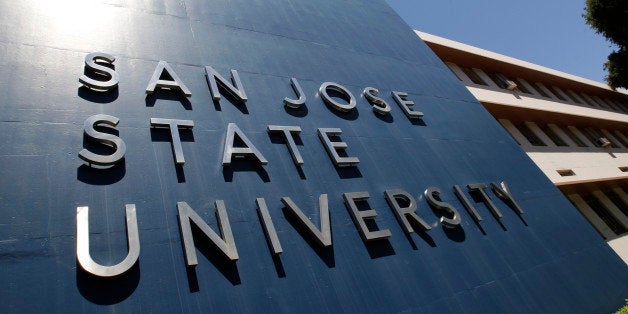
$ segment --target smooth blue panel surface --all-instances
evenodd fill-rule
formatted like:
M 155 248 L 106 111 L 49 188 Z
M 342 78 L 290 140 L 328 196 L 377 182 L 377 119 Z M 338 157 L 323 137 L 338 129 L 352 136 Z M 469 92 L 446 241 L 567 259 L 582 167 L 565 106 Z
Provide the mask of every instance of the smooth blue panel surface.
M 628 269 L 596 232 L 454 76 L 384 1 L 271 0 L 257 1 L 106 1 L 94 2 L 0 1 L 0 273 L 0 307 L 5 312 L 373 312 L 474 312 L 609 312 L 619 307 L 628 293 Z M 215 230 L 219 231 L 213 205 L 216 199 L 224 199 L 240 259 L 229 263 L 206 238 L 196 237 L 198 267 L 186 268 L 177 215 L 176 202 L 185 201 Z M 76 260 L 76 206 L 90 206 L 90 251 L 94 260 L 107 266 L 121 261 L 127 253 L 124 204 L 136 204 L 141 248 L 139 262 L 126 275 L 110 280 L 95 278 L 83 271 Z M 100 148 L 83 135 L 83 122 L 99 112 L 121 118 L 116 130 L 127 146 L 125 161 L 108 170 L 96 170 L 83 165 L 77 154 L 82 148 Z M 520 217 L 487 188 L 487 193 L 504 215 L 499 223 L 484 204 L 467 194 L 484 219 L 477 225 L 456 198 L 451 186 L 506 181 L 525 214 Z M 288 196 L 318 225 L 318 196 L 328 193 L 333 247 L 321 250 L 283 209 L 280 197 Z M 120 78 L 119 89 L 105 93 L 87 90 L 78 83 L 86 54 L 97 51 L 113 54 Z M 376 226 L 392 232 L 390 239 L 363 243 L 342 200 L 342 192 L 368 191 L 368 206 L 377 211 Z M 385 201 L 383 191 L 398 188 L 408 191 L 418 200 L 417 214 L 434 228 L 406 236 Z M 242 159 L 223 169 L 221 162 L 227 124 L 235 122 L 270 162 L 264 168 Z M 237 69 L 249 99 L 243 106 L 226 97 L 213 103 L 205 78 L 204 65 L 210 65 L 227 78 L 231 69 Z M 147 98 L 145 89 L 159 60 L 167 61 L 193 93 L 189 100 L 167 89 Z M 346 154 L 361 159 L 357 167 L 335 168 L 317 136 L 317 128 L 342 128 L 340 139 L 348 144 Z M 167 129 L 150 129 L 150 118 L 191 119 L 196 126 L 180 133 L 186 165 L 176 168 Z M 344 85 L 357 99 L 357 108 L 346 115 L 329 109 L 316 93 L 326 80 Z M 462 227 L 450 231 L 439 224 L 440 213 L 431 209 L 422 194 L 430 185 L 442 189 L 441 199 L 453 205 L 462 215 Z M 255 198 L 265 198 L 284 251 L 278 258 L 271 255 L 257 214 Z M 299 125 L 303 130 L 296 141 L 305 163 L 297 169 L 282 138 L 265 132 L 267 125 Z M 393 109 L 389 117 L 377 117 L 360 93 L 367 86 L 376 87 Z M 408 119 L 390 96 L 391 91 L 404 91 L 425 116 L 416 122 Z M 296 77 L 308 99 L 303 110 L 284 109 L 282 98 L 295 97 L 289 78 Z

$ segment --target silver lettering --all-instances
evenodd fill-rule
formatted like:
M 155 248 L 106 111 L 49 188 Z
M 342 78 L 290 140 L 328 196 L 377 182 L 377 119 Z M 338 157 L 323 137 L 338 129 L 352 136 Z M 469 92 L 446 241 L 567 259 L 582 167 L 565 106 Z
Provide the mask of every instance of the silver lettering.
M 286 97 L 283 101 L 285 105 L 286 106 L 290 108 L 296 109 L 300 108 L 304 103 L 305 105 L 306 98 L 296 78 L 291 78 L 291 85 L 298 98 L 297 100 L 291 99 Z
M 106 53 L 98 52 L 88 54 L 85 58 L 85 66 L 97 74 L 107 79 L 106 81 L 96 80 L 84 75 L 80 76 L 79 82 L 92 89 L 106 91 L 113 89 L 119 84 L 119 75 L 115 70 L 97 63 L 97 62 L 104 62 L 112 64 L 115 60 L 114 56 Z
M 292 134 L 298 134 L 301 132 L 301 128 L 298 126 L 284 126 L 268 125 L 268 134 L 277 133 L 283 133 L 290 153 L 295 164 L 295 165 L 299 166 L 304 163 L 303 159 L 300 154 L 295 142 Z
M 316 241 L 321 247 L 328 247 L 332 245 L 331 230 L 329 211 L 327 194 L 320 194 L 319 199 L 320 231 L 294 202 L 288 197 L 283 197 L 280 199 L 290 214 L 297 218 L 301 225 L 306 228 Z
M 210 66 L 205 66 L 206 75 L 206 79 L 212 95 L 213 101 L 218 101 L 221 99 L 221 95 L 219 91 L 217 82 L 220 83 L 220 87 L 225 89 L 234 97 L 238 100 L 243 103 L 247 101 L 247 97 L 241 82 L 237 71 L 232 69 L 231 71 L 231 80 L 233 85 L 230 83 L 223 77 L 214 69 Z
M 524 213 L 522 209 L 514 199 L 510 191 L 506 182 L 502 181 L 499 186 L 493 182 L 490 183 L 492 189 L 496 195 L 507 203 L 510 207 L 516 211 L 516 213 L 520 215 Z
M 277 234 L 269 212 L 264 198 L 257 198 L 256 200 L 258 216 L 259 216 L 267 241 L 274 255 L 281 254 L 283 250 Z
M 408 95 L 408 94 L 404 92 L 392 91 L 391 93 L 394 99 L 401 108 L 406 116 L 410 119 L 414 119 L 423 117 L 425 115 L 421 112 L 410 109 L 410 107 L 414 105 L 414 102 L 406 99 Z
M 168 63 L 160 60 L 152 76 L 146 89 L 146 94 L 153 94 L 156 88 L 166 88 L 172 90 L 178 90 L 183 93 L 186 97 L 190 97 L 192 95 L 189 89 L 185 85 L 182 81 L 177 75 Z M 164 80 L 160 79 L 164 72 L 168 74 L 173 80 Z
M 216 213 L 222 238 L 185 202 L 178 202 L 177 205 L 179 217 L 180 230 L 184 248 L 187 266 L 196 266 L 198 263 L 194 245 L 194 240 L 191 229 L 191 223 L 194 223 L 215 246 L 230 260 L 235 261 L 239 259 L 238 253 L 232 233 L 230 224 L 227 215 L 225 206 L 223 200 L 215 200 Z
M 390 113 L 391 107 L 381 98 L 377 96 L 379 92 L 378 89 L 371 87 L 366 87 L 363 91 L 364 96 L 372 106 L 372 110 L 376 113 L 381 115 L 385 115 Z
M 365 221 L 367 219 L 374 219 L 377 215 L 376 211 L 372 209 L 361 211 L 357 208 L 356 201 L 364 201 L 369 198 L 369 193 L 365 191 L 361 192 L 357 192 L 343 193 L 343 197 L 345 200 L 345 204 L 352 218 L 352 219 L 364 242 L 388 238 L 391 236 L 391 232 L 387 229 L 382 229 L 375 231 L 370 231 Z
M 86 149 L 82 149 L 78 154 L 80 158 L 92 165 L 92 164 L 102 166 L 110 166 L 118 162 L 124 157 L 126 150 L 125 142 L 117 136 L 110 134 L 97 131 L 93 128 L 96 126 L 115 126 L 119 123 L 119 119 L 113 116 L 102 114 L 98 114 L 92 116 L 85 120 L 84 125 L 84 131 L 85 135 L 104 145 L 115 148 L 115 152 L 110 155 L 104 155 L 96 154 Z
M 482 218 L 475 207 L 472 204 L 458 185 L 454 185 L 453 187 L 455 195 L 456 195 L 467 211 L 477 222 L 482 221 Z
M 351 92 L 341 85 L 333 82 L 324 82 L 319 89 L 319 93 L 321 97 L 325 104 L 336 110 L 343 112 L 347 112 L 353 110 L 356 105 L 356 101 L 354 97 Z M 344 104 L 340 103 L 335 100 L 329 95 L 327 91 L 328 89 L 336 92 L 343 96 L 348 103 L 349 104 Z
M 163 119 L 161 118 L 151 118 L 150 121 L 151 126 L 156 127 L 169 127 L 171 138 L 173 151 L 175 156 L 175 163 L 182 166 L 185 162 L 179 132 L 179 128 L 193 129 L 194 125 L 192 120 Z
M 224 167 L 225 166 L 230 165 L 233 155 L 240 156 L 248 156 L 255 157 L 258 163 L 265 166 L 268 162 L 261 153 L 244 134 L 238 127 L 235 123 L 229 123 L 228 126 L 222 163 Z M 236 134 L 244 143 L 245 147 L 235 147 L 233 146 Z
M 396 189 L 392 190 L 387 190 L 384 192 L 386 200 L 396 217 L 404 232 L 408 234 L 415 232 L 408 218 L 412 220 L 416 224 L 417 224 L 425 231 L 431 230 L 430 226 L 416 214 L 417 204 L 414 198 L 407 192 L 400 189 Z M 401 207 L 398 200 L 402 200 L 408 204 L 406 207 Z
M 127 233 L 128 253 L 124 260 L 116 265 L 108 266 L 104 266 L 97 263 L 92 259 L 89 250 L 90 246 L 89 235 L 89 209 L 87 206 L 83 207 L 77 207 L 77 259 L 82 268 L 86 271 L 94 275 L 102 277 L 112 277 L 117 276 L 126 272 L 137 262 L 140 251 L 140 247 L 136 214 L 136 208 L 134 204 L 125 204 L 126 216 L 126 225 Z
M 361 161 L 356 157 L 341 157 L 338 153 L 338 149 L 345 149 L 349 146 L 344 142 L 333 142 L 329 139 L 329 135 L 336 136 L 340 135 L 342 133 L 341 129 L 337 128 L 319 128 L 318 133 L 319 137 L 323 144 L 328 154 L 336 166 L 352 166 L 357 164 Z
M 467 187 L 470 192 L 478 192 L 481 197 L 483 201 L 496 218 L 502 218 L 503 216 L 501 213 L 485 192 L 486 184 L 482 183 L 477 183 L 473 184 L 468 184 Z
M 437 199 L 440 195 L 441 192 L 439 188 L 435 187 L 429 187 L 423 192 L 429 204 L 435 208 L 441 211 L 446 212 L 453 217 L 440 216 L 440 223 L 448 227 L 455 227 L 459 226 L 461 222 L 461 218 L 459 212 L 450 204 Z

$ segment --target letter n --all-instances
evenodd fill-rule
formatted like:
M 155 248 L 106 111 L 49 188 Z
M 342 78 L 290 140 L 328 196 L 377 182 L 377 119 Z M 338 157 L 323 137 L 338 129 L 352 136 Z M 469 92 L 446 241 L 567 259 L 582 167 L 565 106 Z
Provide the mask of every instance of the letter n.
M 224 204 L 222 200 L 215 200 L 216 214 L 222 236 L 221 238 L 186 202 L 178 202 L 177 205 L 178 210 L 181 236 L 184 248 L 187 266 L 196 266 L 198 263 L 194 245 L 194 241 L 191 229 L 191 223 L 194 223 L 213 244 L 230 260 L 235 261 L 239 258 Z

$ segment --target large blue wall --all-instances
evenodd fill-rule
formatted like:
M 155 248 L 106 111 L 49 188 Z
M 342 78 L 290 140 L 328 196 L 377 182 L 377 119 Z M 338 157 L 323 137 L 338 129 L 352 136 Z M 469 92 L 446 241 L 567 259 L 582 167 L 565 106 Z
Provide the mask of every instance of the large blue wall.
M 628 268 L 454 76 L 384 1 L 262 0 L 203 1 L 199 0 L 125 1 L 103 0 L 98 3 L 24 0 L 0 2 L 0 308 L 7 312 L 326 312 L 609 312 L 619 307 L 628 295 Z M 186 269 L 175 204 L 184 200 L 217 231 L 213 202 L 224 199 L 240 257 L 236 263 L 226 261 L 207 240 L 196 238 L 199 266 Z M 121 261 L 127 253 L 124 204 L 136 204 L 141 248 L 139 262 L 122 277 L 106 280 L 93 277 L 81 269 L 76 260 L 76 206 L 90 206 L 91 256 L 107 266 Z M 83 148 L 99 148 L 83 135 L 83 121 L 98 112 L 121 118 L 117 131 L 128 147 L 125 160 L 110 170 L 94 170 L 83 164 L 76 153 Z M 505 216 L 498 223 L 482 202 L 472 201 L 484 219 L 477 225 L 454 196 L 451 185 L 506 180 L 525 213 L 521 218 L 491 191 L 487 193 Z M 353 112 L 342 115 L 325 106 L 316 91 L 324 81 L 341 83 L 357 97 L 365 86 L 376 87 L 393 109 L 388 119 L 376 116 L 362 97 Z M 318 195 L 329 193 L 333 248 L 321 251 L 286 214 L 279 199 L 288 195 L 318 224 Z M 369 191 L 368 205 L 377 210 L 377 227 L 392 231 L 390 239 L 366 244 L 361 239 L 343 203 L 342 192 Z M 98 51 L 113 54 L 120 81 L 118 90 L 103 94 L 83 88 L 78 81 L 86 54 Z M 434 229 L 405 236 L 383 196 L 384 189 L 403 188 L 418 199 L 418 213 Z M 221 164 L 226 128 L 231 121 L 238 125 L 270 162 L 263 168 L 242 160 L 225 169 Z M 230 68 L 238 71 L 250 101 L 238 106 L 226 98 L 213 103 L 204 76 L 204 65 L 211 65 L 228 78 Z M 159 60 L 167 61 L 194 94 L 188 99 L 167 90 L 147 98 L 145 88 Z M 361 159 L 357 167 L 334 168 L 315 132 L 320 127 L 342 128 L 341 139 L 349 144 L 347 154 Z M 150 128 L 150 117 L 194 120 L 195 128 L 182 134 L 186 164 L 179 170 L 175 166 L 168 131 Z M 451 231 L 440 226 L 439 217 L 420 195 L 429 186 L 441 187 L 443 199 L 461 211 L 462 227 Z M 306 163 L 299 169 L 294 166 L 283 140 L 265 133 L 268 124 L 302 126 L 298 147 Z M 256 197 L 265 197 L 285 253 L 271 256 L 256 211 Z M 391 90 L 405 91 L 425 116 L 417 121 L 408 120 L 390 96 Z M 305 110 L 284 109 L 281 99 L 294 96 L 289 78 L 297 78 L 308 98 Z

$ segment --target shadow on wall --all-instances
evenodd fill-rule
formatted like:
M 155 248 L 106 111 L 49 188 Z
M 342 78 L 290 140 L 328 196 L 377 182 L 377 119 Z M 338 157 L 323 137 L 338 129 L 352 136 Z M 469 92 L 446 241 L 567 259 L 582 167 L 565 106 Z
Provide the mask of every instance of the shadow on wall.
M 192 110 L 192 106 L 188 98 L 184 96 L 177 92 L 170 91 L 162 89 L 156 89 L 152 94 L 148 94 L 145 99 L 145 103 L 147 107 L 154 107 L 158 99 L 172 101 L 176 101 L 181 103 L 185 110 Z
M 95 103 L 101 104 L 110 103 L 116 100 L 119 95 L 119 90 L 117 86 L 111 90 L 106 92 L 96 91 L 84 86 L 78 87 L 77 95 L 81 98 L 90 102 Z
M 204 239 L 202 240 L 195 240 L 194 243 L 196 247 L 211 264 L 234 286 L 242 284 L 236 261 L 232 261 L 223 255 L 220 250 L 216 249 L 215 244 L 205 237 L 205 236 L 202 232 L 196 225 L 192 224 L 192 234 L 194 239 Z M 190 267 L 186 267 L 189 288 L 191 292 L 196 292 L 200 290 L 197 275 L 196 267 Z M 185 251 L 182 252 L 185 256 Z M 181 247 L 185 250 L 184 246 Z
M 119 181 L 125 176 L 126 172 L 125 160 L 123 159 L 111 167 L 107 168 L 105 172 L 101 169 L 96 169 L 84 164 L 77 168 L 77 179 L 82 182 L 87 184 L 94 185 L 109 185 L 115 183 Z
M 335 268 L 335 256 L 334 249 L 333 245 L 326 247 L 322 247 L 314 240 L 312 235 L 308 232 L 307 228 L 303 227 L 296 217 L 285 207 L 283 207 L 282 210 L 285 218 L 291 225 L 301 236 L 312 249 L 326 265 L 329 268 Z M 333 229 L 332 231 L 332 240 L 333 238 Z
M 77 287 L 82 296 L 91 302 L 101 305 L 112 305 L 123 301 L 129 297 L 134 292 L 138 285 L 140 278 L 140 270 L 139 261 L 128 271 L 118 276 L 111 278 L 106 278 L 95 276 L 83 270 L 76 260 L 76 281 Z
M 233 182 L 234 173 L 239 172 L 256 172 L 261 179 L 264 183 L 270 182 L 270 178 L 267 172 L 262 165 L 257 165 L 256 162 L 247 157 L 243 158 L 238 157 L 234 157 L 229 166 L 223 166 L 223 177 L 226 182 Z

